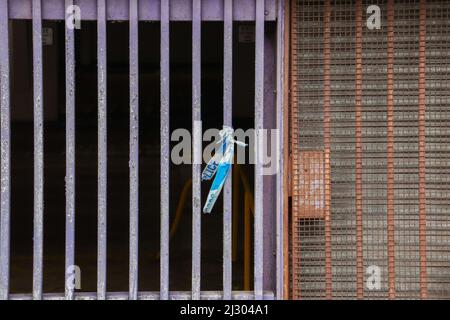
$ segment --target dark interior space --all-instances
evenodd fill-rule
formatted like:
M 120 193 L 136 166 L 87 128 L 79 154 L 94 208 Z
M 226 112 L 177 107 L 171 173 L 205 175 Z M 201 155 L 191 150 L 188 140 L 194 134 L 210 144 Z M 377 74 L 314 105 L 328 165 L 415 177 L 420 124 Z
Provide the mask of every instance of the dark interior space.
M 12 119 L 11 148 L 11 184 L 11 293 L 26 293 L 32 291 L 33 227 L 33 107 L 32 33 L 30 21 L 17 20 L 12 23 L 11 110 Z M 128 22 L 109 22 L 107 26 L 108 146 L 108 230 L 107 291 L 128 291 L 129 217 L 129 65 Z M 64 292 L 65 212 L 65 96 L 64 23 L 54 21 L 44 21 L 43 27 L 53 33 L 43 43 L 45 129 L 44 138 L 44 292 Z M 139 119 L 140 163 L 139 182 L 139 291 L 159 291 L 160 199 L 160 138 L 159 134 L 160 82 L 159 64 L 160 56 L 160 26 L 158 22 L 140 22 L 139 27 Z M 75 260 L 81 271 L 81 291 L 96 291 L 97 269 L 97 68 L 96 23 L 83 21 L 80 30 L 76 30 L 76 229 L 75 233 L 76 245 Z M 171 23 L 170 64 L 171 133 L 176 128 L 192 129 L 191 22 Z M 223 22 L 203 22 L 202 27 L 202 108 L 203 130 L 222 127 L 223 93 Z M 253 127 L 254 94 L 254 42 L 238 37 L 239 26 L 248 24 L 235 23 L 233 47 L 233 101 L 234 127 L 245 129 Z M 202 215 L 202 290 L 222 290 L 222 199 L 221 195 L 211 215 Z M 170 290 L 191 290 L 191 214 L 191 192 L 189 191 L 177 230 L 170 242 Z M 191 177 L 191 165 L 170 165 L 170 212 L 172 225 L 182 190 Z M 238 237 L 237 260 L 233 262 L 233 289 L 243 289 L 243 204 L 239 203 Z M 206 198 L 211 183 L 202 183 L 202 205 Z M 243 169 L 251 185 L 253 167 L 246 164 Z

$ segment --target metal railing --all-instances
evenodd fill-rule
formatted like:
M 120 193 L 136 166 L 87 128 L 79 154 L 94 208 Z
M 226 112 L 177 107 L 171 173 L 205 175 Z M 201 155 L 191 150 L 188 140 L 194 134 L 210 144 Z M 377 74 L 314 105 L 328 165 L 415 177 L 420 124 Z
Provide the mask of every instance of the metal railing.
M 223 236 L 223 292 L 201 292 L 201 249 L 200 164 L 192 165 L 193 208 L 192 251 L 192 292 L 171 292 L 169 286 L 169 201 L 170 85 L 170 52 L 169 48 L 170 26 L 172 21 L 192 21 L 192 124 L 201 120 L 201 21 L 224 21 L 223 115 L 225 125 L 232 125 L 232 71 L 233 21 L 255 21 L 255 130 L 264 128 L 264 110 L 272 107 L 278 112 L 277 125 L 281 124 L 283 83 L 281 73 L 284 61 L 283 45 L 284 1 L 272 1 L 257 0 L 247 1 L 215 0 L 211 1 L 127 0 L 108 1 L 104 0 L 80 2 L 83 20 L 97 21 L 98 131 L 98 196 L 97 293 L 75 292 L 73 287 L 68 286 L 70 274 L 66 272 L 66 284 L 64 293 L 43 294 L 43 238 L 44 234 L 43 171 L 43 114 L 42 39 L 42 23 L 43 19 L 66 20 L 67 8 L 79 2 L 71 0 L 59 1 L 34 0 L 24 1 L 0 0 L 1 137 L 1 190 L 0 299 L 205 299 L 245 299 L 282 298 L 283 278 L 283 266 L 278 262 L 283 261 L 282 239 L 283 225 L 281 196 L 277 203 L 277 211 L 267 211 L 263 204 L 263 187 L 262 164 L 255 164 L 254 281 L 254 292 L 232 292 L 232 187 L 229 179 L 224 189 Z M 9 278 L 10 274 L 10 140 L 10 82 L 9 25 L 10 19 L 31 19 L 33 36 L 34 127 L 34 222 L 33 285 L 32 294 L 10 294 Z M 130 187 L 129 192 L 130 209 L 129 216 L 129 292 L 107 292 L 107 169 L 107 64 L 106 23 L 111 20 L 129 20 L 129 91 L 130 95 L 129 170 Z M 160 236 L 160 292 L 141 292 L 138 287 L 139 171 L 139 47 L 138 30 L 140 21 L 160 21 L 161 40 L 160 45 L 160 92 L 161 96 L 160 127 L 161 149 L 160 174 L 160 213 L 161 217 Z M 75 183 L 75 61 L 75 30 L 65 25 L 66 155 L 66 195 L 65 264 L 66 270 L 75 263 Z M 265 246 L 263 239 L 266 217 L 276 215 L 277 226 L 273 230 L 276 235 L 277 258 L 276 270 L 264 271 L 264 261 L 273 257 L 264 255 Z M 276 35 L 279 40 L 271 43 L 266 40 L 265 21 L 278 21 Z M 201 140 L 201 130 L 193 129 L 193 158 L 198 160 L 202 153 Z M 276 57 L 276 62 L 267 69 L 265 65 L 265 53 L 270 43 L 271 58 Z M 275 91 L 280 92 L 275 103 L 265 102 L 264 97 L 268 94 L 272 97 Z M 276 178 L 278 194 L 282 191 L 282 169 Z M 266 75 L 277 72 L 276 80 L 267 84 Z

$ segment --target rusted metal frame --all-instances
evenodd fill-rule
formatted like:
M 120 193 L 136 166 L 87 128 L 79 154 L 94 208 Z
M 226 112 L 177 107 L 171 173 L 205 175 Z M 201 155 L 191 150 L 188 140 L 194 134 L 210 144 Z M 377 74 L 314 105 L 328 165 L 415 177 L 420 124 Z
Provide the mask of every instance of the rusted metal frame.
M 161 0 L 161 27 L 160 60 L 160 92 L 161 99 L 160 122 L 161 156 L 160 154 L 160 181 L 161 185 L 160 208 L 161 215 L 160 226 L 160 299 L 165 300 L 169 299 L 169 190 L 170 186 L 169 179 L 170 156 L 169 152 L 170 142 L 170 130 L 169 126 L 170 116 L 170 86 L 169 79 L 170 75 L 169 52 L 170 41 L 169 34 L 169 13 L 170 5 L 169 0 Z
M 106 299 L 107 275 L 106 277 L 107 259 L 107 72 L 106 17 L 106 0 L 98 0 L 97 5 L 97 57 L 98 65 L 97 69 L 98 111 L 98 179 L 97 183 L 98 187 L 98 205 L 97 256 L 97 299 L 102 300 Z
M 388 296 L 390 299 L 394 299 L 396 295 L 395 284 L 395 241 L 394 208 L 394 96 L 394 38 L 394 0 L 388 0 L 387 5 L 387 22 L 388 26 L 387 43 L 387 230 L 388 252 Z
M 330 152 L 330 128 L 331 124 L 330 111 L 330 97 L 331 93 L 330 82 L 330 68 L 331 50 L 330 43 L 331 7 L 330 0 L 325 0 L 324 7 L 324 18 L 323 27 L 324 31 L 323 36 L 323 88 L 323 99 L 324 103 L 323 110 L 323 130 L 324 152 L 325 190 L 325 258 L 325 295 L 326 299 L 332 299 L 332 267 L 331 244 L 331 175 Z
M 1 200 L 0 209 L 0 258 L 0 300 L 6 300 L 9 296 L 10 251 L 10 163 L 11 159 L 10 152 L 10 77 L 9 38 L 8 0 L 0 0 L 0 84 L 1 88 L 0 93 L 0 114 L 1 146 L 1 189 L 0 194 Z
M 42 298 L 43 264 L 43 150 L 43 92 L 42 51 L 42 23 L 41 0 L 33 0 L 32 6 L 33 16 L 32 22 L 33 42 L 33 79 L 34 119 L 34 211 L 33 234 L 33 298 L 38 300 Z
M 283 20 L 283 24 L 284 32 L 282 37 L 284 54 L 283 67 L 284 70 L 282 79 L 283 83 L 282 93 L 283 97 L 282 105 L 283 125 L 282 140 L 283 150 L 282 155 L 283 159 L 281 165 L 283 169 L 282 179 L 283 189 L 282 195 L 283 199 L 283 205 L 282 209 L 283 219 L 283 234 L 282 238 L 283 244 L 283 296 L 284 299 L 289 299 L 289 287 L 290 283 L 289 266 L 289 198 L 290 191 L 289 178 L 291 174 L 289 163 L 290 146 L 289 139 L 290 134 L 289 129 L 289 118 L 290 96 L 289 97 L 290 82 L 289 78 L 290 54 L 290 0 L 284 0 L 284 16 L 279 18 Z
M 193 154 L 192 175 L 192 299 L 196 300 L 200 299 L 201 263 L 201 170 L 202 148 L 201 102 L 201 0 L 193 0 L 192 40 L 192 115 L 193 137 Z
M 355 61 L 356 65 L 355 72 L 355 184 L 356 218 L 356 278 L 357 282 L 356 286 L 358 299 L 362 299 L 364 296 L 364 282 L 363 259 L 363 233 L 362 208 L 363 204 L 362 193 L 362 5 L 361 0 L 357 0 L 355 4 L 355 27 L 356 31 L 355 48 Z
M 65 23 L 65 59 L 66 77 L 65 81 L 66 87 L 66 175 L 65 179 L 66 187 L 66 222 L 65 245 L 65 296 L 68 301 L 74 299 L 74 288 L 73 283 L 75 267 L 75 59 L 74 28 L 70 27 L 68 23 Z M 73 0 L 65 0 L 65 9 L 73 5 Z
M 299 151 L 299 161 L 298 166 L 296 169 L 301 177 L 301 182 L 297 185 L 296 192 L 298 196 L 298 215 L 295 219 L 324 219 L 324 195 L 323 191 L 324 179 L 324 172 L 323 168 L 324 162 L 324 151 Z
M 263 174 L 262 157 L 261 157 L 263 145 L 264 109 L 264 18 L 264 0 L 256 0 L 255 55 L 255 133 L 256 137 L 255 142 L 255 170 L 254 185 L 255 193 L 254 204 L 255 208 L 254 231 L 254 288 L 256 300 L 261 300 L 263 293 L 263 248 L 264 233 L 263 213 L 264 208 L 263 203 Z
M 129 46 L 129 58 L 130 106 L 130 113 L 129 162 L 129 170 L 130 188 L 129 192 L 130 210 L 130 219 L 129 226 L 130 230 L 129 239 L 130 243 L 129 266 L 129 300 L 136 300 L 138 291 L 138 258 L 139 204 L 139 83 L 138 40 L 138 0 L 130 0 Z
M 299 198 L 297 192 L 299 185 L 299 175 L 298 168 L 300 159 L 299 158 L 300 154 L 298 136 L 299 138 L 299 130 L 298 119 L 299 107 L 297 82 L 293 77 L 299 73 L 295 62 L 297 57 L 296 46 L 298 42 L 297 33 L 298 24 L 296 14 L 298 12 L 297 1 L 292 1 L 292 5 L 290 13 L 290 19 L 291 23 L 290 28 L 290 73 L 289 77 L 290 89 L 290 145 L 291 151 L 290 176 L 292 200 L 291 208 L 292 212 L 291 230 L 292 238 L 292 246 L 294 243 L 298 246 L 298 250 L 293 248 L 291 253 L 292 279 L 292 299 L 301 299 L 301 287 L 298 283 L 298 272 L 297 267 L 300 265 L 298 260 L 301 256 L 296 254 L 300 252 L 301 240 L 294 237 L 297 233 L 299 212 Z M 287 253 L 289 255 L 289 246 Z
M 419 243 L 420 265 L 420 297 L 425 300 L 428 297 L 427 282 L 427 262 L 426 215 L 426 134 L 425 130 L 426 122 L 426 0 L 420 0 L 419 19 L 419 104 L 418 126 L 419 140 Z
M 233 0 L 224 0 L 224 58 L 223 81 L 223 124 L 227 126 L 233 127 L 232 118 L 232 76 L 233 24 Z M 232 283 L 232 197 L 232 172 L 229 172 L 229 178 L 225 180 L 223 195 L 223 292 L 223 298 L 228 300 L 231 299 Z M 232 166 L 229 170 L 232 171 Z

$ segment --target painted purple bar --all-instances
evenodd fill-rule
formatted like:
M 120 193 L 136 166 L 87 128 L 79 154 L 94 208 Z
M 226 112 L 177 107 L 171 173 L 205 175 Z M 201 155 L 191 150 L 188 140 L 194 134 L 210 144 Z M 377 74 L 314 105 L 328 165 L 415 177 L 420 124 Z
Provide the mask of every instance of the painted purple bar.
M 67 22 L 65 25 L 65 57 L 66 77 L 65 81 L 66 89 L 66 175 L 65 179 L 66 187 L 66 223 L 65 246 L 65 296 L 68 301 L 74 299 L 74 289 L 70 280 L 74 271 L 75 259 L 75 169 L 75 64 L 74 41 L 74 29 L 68 27 Z M 66 7 L 73 5 L 73 0 L 65 0 Z
M 65 8 L 73 3 L 80 5 L 82 20 L 98 20 L 98 205 L 98 262 L 97 299 L 110 299 L 106 295 L 106 233 L 107 165 L 106 20 L 130 20 L 130 250 L 129 291 L 126 298 L 136 299 L 153 297 L 163 299 L 186 298 L 199 299 L 208 298 L 227 299 L 242 297 L 232 292 L 231 231 L 231 179 L 227 179 L 224 191 L 223 236 L 223 292 L 208 295 L 200 290 L 201 268 L 201 198 L 200 172 L 201 168 L 201 127 L 195 121 L 201 122 L 201 20 L 212 21 L 224 21 L 224 111 L 224 124 L 232 126 L 232 50 L 233 20 L 256 20 L 255 57 L 255 127 L 258 141 L 265 123 L 265 111 L 273 105 L 266 91 L 274 92 L 275 87 L 282 94 L 282 60 L 277 60 L 278 74 L 273 86 L 267 84 L 267 77 L 274 77 L 275 64 L 268 69 L 267 62 L 275 55 L 273 38 L 265 38 L 264 20 L 284 14 L 284 8 L 277 7 L 277 2 L 269 0 L 248 0 L 236 1 L 228 0 L 193 1 L 177 0 L 97 0 L 22 0 L 12 1 L 0 0 L 0 19 L 1 123 L 1 178 L 0 257 L 0 299 L 9 297 L 9 264 L 10 150 L 8 24 L 8 11 L 12 17 L 33 18 L 34 113 L 35 167 L 33 291 L 31 297 L 38 299 L 50 297 L 42 294 L 43 220 L 43 138 L 42 49 L 41 38 L 42 18 L 51 20 L 54 13 L 64 19 Z M 192 48 L 193 60 L 192 96 L 193 144 L 193 199 L 192 288 L 191 292 L 176 294 L 169 292 L 169 154 L 170 138 L 169 125 L 170 95 L 169 20 L 192 20 L 193 24 Z M 161 18 L 161 216 L 160 293 L 146 295 L 138 291 L 138 250 L 139 122 L 138 20 L 157 20 Z M 263 291 L 269 278 L 277 277 L 277 297 L 282 296 L 282 229 L 282 204 L 275 207 L 275 201 L 268 206 L 263 196 L 268 184 L 263 176 L 262 163 L 258 162 L 255 166 L 254 284 L 254 294 L 248 294 L 249 298 L 261 299 L 267 297 Z M 65 34 L 66 98 L 66 184 L 65 299 L 77 299 L 92 296 L 75 294 L 68 281 L 75 264 L 75 76 L 74 30 L 66 26 Z M 278 212 L 272 219 L 276 223 L 276 272 L 266 265 L 275 263 L 262 258 L 272 256 L 274 245 L 264 247 L 265 237 L 273 237 L 263 233 L 269 226 L 265 218 L 273 212 Z M 280 59 L 283 43 L 280 27 L 281 21 L 278 25 L 277 59 Z M 276 98 L 278 116 L 281 116 L 283 101 L 280 93 Z M 270 190 L 282 195 L 282 179 Z M 268 53 L 267 42 L 274 47 Z M 257 143 L 256 152 L 262 147 Z
M 171 291 L 169 294 L 169 300 L 189 300 L 191 297 L 191 291 Z M 220 300 L 224 298 L 221 291 L 202 291 L 201 294 L 200 299 L 205 300 Z M 254 299 L 254 293 L 249 291 L 234 291 L 232 294 L 232 300 L 249 300 Z M 158 300 L 160 296 L 159 292 L 142 292 L 142 291 L 138 293 L 138 300 Z M 128 292 L 112 292 L 108 294 L 108 300 L 128 300 Z M 96 300 L 96 293 L 92 292 L 81 292 L 76 295 L 76 300 Z M 44 300 L 64 300 L 64 294 L 53 293 L 46 293 L 42 296 Z M 10 298 L 12 300 L 32 300 L 32 295 L 28 294 L 12 294 Z M 266 291 L 263 296 L 263 300 L 274 300 L 274 292 Z
M 32 6 L 33 10 L 33 18 L 32 22 L 33 36 L 33 64 L 34 108 L 34 211 L 33 256 L 33 298 L 38 300 L 42 299 L 43 263 L 43 177 L 43 106 L 43 90 L 42 51 L 42 31 L 41 8 L 41 0 L 33 0 Z
M 130 55 L 129 59 L 130 63 L 130 133 L 130 158 L 129 162 L 130 178 L 130 245 L 129 270 L 129 300 L 137 300 L 138 284 L 138 234 L 139 226 L 138 222 L 139 206 L 139 143 L 139 75 L 138 52 L 138 0 L 130 0 L 130 8 L 129 12 L 130 24 L 129 34 L 130 48 Z
M 193 0 L 192 42 L 192 114 L 193 136 L 193 160 L 192 171 L 192 208 L 193 212 L 192 223 L 192 299 L 196 300 L 200 299 L 201 263 L 201 170 L 202 148 L 202 135 L 201 112 L 201 8 L 201 0 Z
M 97 52 L 98 68 L 97 72 L 98 80 L 98 240 L 97 275 L 97 299 L 102 300 L 106 299 L 106 276 L 107 254 L 107 67 L 106 24 L 106 9 L 105 0 L 98 0 L 97 13 L 98 18 L 97 25 Z
M 192 21 L 192 2 L 185 0 L 171 0 L 170 4 L 170 20 L 175 21 Z M 224 9 L 223 0 L 208 0 L 202 2 L 203 8 L 201 17 L 203 21 L 223 21 L 224 13 Z M 129 0 L 107 0 L 107 20 L 123 20 L 127 21 L 129 17 Z M 255 21 L 255 0 L 240 0 L 235 3 L 233 10 L 233 19 L 236 21 Z M 160 21 L 160 4 L 161 0 L 139 0 L 139 20 L 156 21 Z M 46 0 L 43 4 L 43 18 L 47 20 L 64 20 L 64 0 Z M 31 4 L 29 0 L 13 0 L 9 9 L 11 19 L 31 19 L 32 15 L 31 8 Z M 96 12 L 97 0 L 78 0 L 74 3 L 79 5 L 81 10 L 81 18 L 84 20 L 97 20 Z M 275 21 L 277 13 L 277 0 L 265 0 L 265 21 Z
M 170 188 L 169 181 L 169 164 L 170 130 L 169 126 L 170 116 L 170 87 L 169 78 L 170 74 L 169 53 L 170 40 L 169 33 L 169 0 L 161 0 L 161 27 L 160 80 L 161 91 L 160 95 L 161 99 L 160 122 L 161 154 L 160 162 L 161 167 L 160 172 L 161 193 L 160 204 L 161 215 L 160 236 L 160 299 L 165 300 L 169 299 L 169 192 Z
M 285 11 L 285 1 L 278 1 L 277 26 L 277 44 L 276 89 L 276 114 L 277 128 L 279 132 L 278 142 L 277 140 L 279 154 L 278 169 L 276 179 L 276 260 L 276 299 L 281 300 L 284 298 L 284 245 L 283 241 L 284 237 L 284 195 L 285 189 L 284 182 L 284 150 L 285 146 L 283 142 L 285 133 L 284 112 L 284 69 L 285 61 L 284 42 L 285 30 L 284 25 L 285 21 L 284 17 Z
M 0 108 L 1 154 L 1 186 L 0 197 L 1 197 L 0 228 L 0 300 L 4 300 L 8 299 L 9 293 L 10 248 L 10 135 L 10 84 L 9 80 L 10 72 L 9 47 L 8 1 L 9 0 L 0 0 L 0 83 L 1 87 L 0 94 Z
M 232 52 L 233 30 L 232 26 L 233 22 L 232 12 L 233 8 L 233 0 L 224 0 L 224 53 L 223 90 L 223 123 L 228 126 L 233 127 L 232 118 Z M 232 281 L 232 175 L 232 167 L 224 184 L 223 211 L 223 298 L 227 300 L 231 299 Z
M 264 0 L 256 0 L 256 21 L 255 44 L 255 131 L 256 135 L 255 152 L 255 172 L 254 191 L 255 195 L 254 200 L 254 206 L 255 210 L 254 217 L 254 283 L 255 299 L 258 300 L 262 299 L 263 291 L 263 231 L 264 227 L 263 222 L 263 173 L 262 160 L 260 156 L 260 151 L 262 151 L 262 132 L 264 120 Z
M 275 290 L 276 286 L 276 257 L 272 255 L 276 250 L 276 214 L 277 210 L 276 187 L 275 163 L 272 163 L 272 172 L 263 175 L 263 194 L 264 194 L 262 206 L 264 208 L 263 217 L 263 230 L 271 230 L 271 232 L 264 232 L 263 249 L 263 257 L 272 257 L 263 259 L 263 289 Z M 277 149 L 276 143 L 277 133 L 271 129 L 276 129 L 277 121 L 276 105 L 277 101 L 276 90 L 277 46 L 276 36 L 277 36 L 275 25 L 265 25 L 264 38 L 264 109 L 263 114 L 265 134 L 269 143 L 275 141 L 270 148 L 272 150 Z M 275 162 L 275 154 L 271 153 L 273 162 Z M 269 151 L 263 150 L 263 155 Z

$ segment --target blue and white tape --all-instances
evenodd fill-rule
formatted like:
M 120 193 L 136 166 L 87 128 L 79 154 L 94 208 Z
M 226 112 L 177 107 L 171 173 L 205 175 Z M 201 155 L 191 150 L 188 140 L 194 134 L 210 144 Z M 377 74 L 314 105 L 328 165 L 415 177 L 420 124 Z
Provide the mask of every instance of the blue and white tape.
M 205 205 L 203 209 L 203 213 L 211 213 L 213 207 L 221 191 L 230 171 L 234 156 L 234 145 L 235 143 L 241 146 L 246 146 L 246 144 L 233 139 L 233 128 L 227 126 L 223 126 L 223 129 L 219 131 L 220 138 L 219 142 L 221 145 L 202 172 L 202 180 L 209 180 L 215 177 L 208 195 Z

